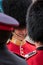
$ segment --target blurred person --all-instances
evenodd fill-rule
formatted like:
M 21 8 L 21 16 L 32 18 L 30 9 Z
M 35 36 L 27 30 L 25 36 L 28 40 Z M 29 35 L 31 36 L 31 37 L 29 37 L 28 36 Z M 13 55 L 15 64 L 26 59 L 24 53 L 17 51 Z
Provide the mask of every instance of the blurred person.
M 28 62 L 27 60 L 28 64 L 29 65 L 43 65 L 43 0 L 37 0 L 36 2 L 31 4 L 29 8 L 28 8 L 26 21 L 27 21 L 28 34 L 32 40 L 33 40 L 36 47 L 36 50 L 35 50 L 27 55 L 28 57 L 27 56 Z
M 34 50 L 35 48 L 35 46 L 30 44 L 30 42 L 25 41 L 24 43 L 24 40 L 27 34 L 26 21 L 26 17 L 27 9 L 31 3 L 31 0 L 26 0 L 28 1 L 24 0 L 3 0 L 2 6 L 3 4 L 4 13 L 5 13 L 10 16 L 11 16 L 17 20 L 20 24 L 18 28 L 17 26 L 12 33 L 12 38 L 8 43 L 7 45 L 8 49 L 12 51 L 12 52 L 22 56 L 25 57 L 25 53 L 26 54 Z M 29 47 L 28 48 L 28 46 L 29 46 Z
M 14 53 L 21 55 L 24 55 L 24 49 L 21 47 L 25 45 L 25 41 L 24 40 L 27 34 L 26 23 L 27 22 L 23 23 L 25 22 L 21 22 L 19 27 L 18 27 L 15 29 L 14 30 L 11 35 L 9 42 L 7 42 L 7 46 L 9 50 L 10 50 Z
M 12 32 L 14 27 L 19 25 L 17 20 L 5 14 L 1 13 L 0 14 L 0 65 L 25 65 L 23 64 L 27 65 L 25 61 L 26 60 L 24 60 L 21 58 L 17 56 L 7 49 L 6 45 L 6 41 L 7 41 L 11 34 L 11 32 Z
M 30 52 L 35 49 L 35 46 L 29 42 L 28 42 L 25 40 L 24 40 L 27 35 L 27 30 L 24 22 L 24 25 L 21 25 L 20 23 L 20 27 L 19 27 L 12 32 L 12 35 L 8 43 L 7 44 L 8 49 L 12 51 L 12 52 L 22 56 L 25 57 L 25 53 L 26 54 Z M 25 26 L 24 28 L 22 27 Z M 22 24 L 23 24 L 23 23 L 22 22 Z M 28 48 L 28 46 L 29 46 L 29 47 Z M 31 48 L 31 49 L 30 50 L 30 48 Z

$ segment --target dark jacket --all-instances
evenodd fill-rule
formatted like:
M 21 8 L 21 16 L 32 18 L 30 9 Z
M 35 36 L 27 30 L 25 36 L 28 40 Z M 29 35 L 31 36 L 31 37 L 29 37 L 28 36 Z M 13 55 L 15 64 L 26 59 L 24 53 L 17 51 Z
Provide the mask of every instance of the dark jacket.
M 27 65 L 24 59 L 21 58 L 9 51 L 8 51 L 6 47 L 1 48 L 0 46 L 0 65 Z

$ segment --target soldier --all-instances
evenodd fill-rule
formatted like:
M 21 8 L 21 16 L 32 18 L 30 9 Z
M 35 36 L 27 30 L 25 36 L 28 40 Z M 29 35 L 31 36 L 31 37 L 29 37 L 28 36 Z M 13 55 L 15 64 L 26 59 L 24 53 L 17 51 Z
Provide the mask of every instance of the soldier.
M 23 64 L 27 65 L 25 61 L 25 60 L 22 59 L 9 51 L 8 50 L 6 47 L 6 42 L 10 36 L 12 31 L 13 31 L 13 27 L 20 25 L 19 24 L 16 19 L 13 18 L 9 16 L 2 13 L 0 13 L 0 65 L 25 65 Z
M 28 60 L 28 64 L 31 65 L 43 65 L 43 0 L 40 0 L 36 1 L 36 2 L 31 4 L 27 12 L 27 18 L 26 19 L 27 23 L 28 33 L 30 37 L 34 42 L 36 46 L 36 50 L 32 52 L 27 55 L 28 57 L 27 56 Z
M 22 56 L 26 56 L 24 55 L 34 50 L 35 48 L 34 43 L 33 45 L 29 42 L 28 42 L 25 40 L 24 40 L 27 35 L 26 24 L 25 22 L 23 25 L 23 22 L 21 22 L 19 27 L 13 30 L 15 31 L 12 32 L 12 36 L 9 38 L 12 38 L 8 41 L 10 42 L 7 42 L 7 45 L 8 49 L 12 51 L 12 52 Z M 22 23 L 22 24 L 21 25 L 21 23 Z M 24 28 L 24 26 L 25 26 L 25 27 Z M 29 46 L 29 47 L 28 48 L 28 46 Z
M 25 41 L 23 41 L 25 38 L 27 34 L 26 23 L 25 19 L 26 21 L 26 15 L 27 9 L 31 2 L 30 1 L 32 0 L 26 0 L 28 1 L 24 0 L 3 0 L 3 8 L 5 13 L 13 17 L 18 20 L 20 24 L 19 27 L 18 26 L 15 30 L 14 28 L 14 32 L 11 34 L 13 34 L 12 38 L 8 44 L 7 45 L 8 49 L 12 51 L 12 52 L 22 56 L 26 56 L 24 55 L 34 50 L 35 48 L 36 47 L 29 42 Z

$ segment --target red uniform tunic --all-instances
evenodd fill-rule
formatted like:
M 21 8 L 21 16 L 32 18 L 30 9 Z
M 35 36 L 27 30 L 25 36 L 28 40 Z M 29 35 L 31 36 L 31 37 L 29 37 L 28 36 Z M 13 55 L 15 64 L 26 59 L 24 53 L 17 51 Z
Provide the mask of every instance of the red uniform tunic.
M 36 54 L 29 58 L 28 59 L 27 61 L 28 65 L 43 65 L 43 47 L 39 47 L 38 49 L 37 47 Z
M 20 46 L 15 44 L 11 42 L 10 42 L 8 43 L 7 44 L 7 48 L 12 51 L 12 52 L 17 54 L 22 55 L 28 54 L 28 53 L 33 51 L 34 49 L 35 51 L 35 46 L 28 42 L 27 41 L 24 45 Z

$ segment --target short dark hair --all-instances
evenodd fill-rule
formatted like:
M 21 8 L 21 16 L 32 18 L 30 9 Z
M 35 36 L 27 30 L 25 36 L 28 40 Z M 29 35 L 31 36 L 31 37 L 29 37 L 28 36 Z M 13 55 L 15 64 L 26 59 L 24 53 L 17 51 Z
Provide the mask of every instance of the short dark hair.
M 30 37 L 31 38 L 33 38 L 31 39 L 37 42 L 42 42 L 43 44 L 43 1 L 42 0 L 40 1 L 36 1 L 35 3 L 31 4 L 29 8 L 28 8 L 26 22 L 27 20 L 28 33 Z
M 26 21 L 25 23 L 26 19 L 26 15 L 27 9 L 30 4 L 32 1 L 30 0 L 3 0 L 2 4 L 3 6 L 4 13 L 6 13 L 6 14 L 11 16 L 18 20 L 20 24 L 19 28 L 25 28 L 26 26 Z

